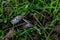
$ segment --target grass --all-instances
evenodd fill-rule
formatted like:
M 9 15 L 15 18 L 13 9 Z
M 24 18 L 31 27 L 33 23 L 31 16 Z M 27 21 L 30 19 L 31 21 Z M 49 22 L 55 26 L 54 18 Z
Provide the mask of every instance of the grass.
M 32 28 L 25 28 L 21 30 L 17 28 L 17 30 L 18 34 L 17 34 L 15 39 L 14 38 L 14 36 L 12 40 L 27 40 L 31 39 L 29 40 L 33 40 L 34 38 L 32 34 L 32 33 L 36 33 L 35 36 L 38 35 L 38 38 L 40 38 L 35 40 L 53 40 L 53 35 L 52 37 L 53 33 L 52 31 L 56 25 L 60 25 L 60 1 L 58 0 L 5 0 L 7 1 L 3 0 L 0 0 L 0 39 L 2 40 L 6 34 L 8 32 L 5 32 L 3 28 L 6 26 L 11 25 L 12 28 L 18 25 L 12 25 L 10 24 L 10 20 L 12 20 L 12 18 L 17 17 L 15 16 L 20 15 L 24 17 L 24 18 L 27 17 L 28 13 L 32 14 L 34 18 L 34 20 L 30 19 L 32 21 L 34 21 L 34 26 L 33 24 Z M 20 21 L 20 23 L 21 23 L 21 22 Z M 18 24 L 19 24 L 19 23 L 18 22 Z M 36 36 L 36 38 L 37 38 L 37 37 Z

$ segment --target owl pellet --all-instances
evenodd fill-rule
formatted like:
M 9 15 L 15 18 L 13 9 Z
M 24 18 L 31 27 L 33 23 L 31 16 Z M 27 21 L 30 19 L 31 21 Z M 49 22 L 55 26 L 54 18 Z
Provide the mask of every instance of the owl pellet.
M 27 24 L 24 26 L 28 28 L 32 26 L 33 26 L 28 20 L 24 19 L 23 19 Z
M 11 21 L 12 24 L 17 24 L 20 20 L 21 22 L 22 17 L 23 16 L 17 16 L 12 20 Z
M 32 24 L 31 23 L 27 23 L 25 26 L 28 28 L 32 26 Z

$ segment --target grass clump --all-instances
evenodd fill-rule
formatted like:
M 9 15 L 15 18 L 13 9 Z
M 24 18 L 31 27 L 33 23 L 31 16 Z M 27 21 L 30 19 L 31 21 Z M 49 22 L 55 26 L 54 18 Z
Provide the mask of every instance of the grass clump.
M 15 30 L 17 33 L 17 35 L 12 36 L 14 37 L 8 38 L 11 40 L 53 40 L 59 39 L 60 35 L 58 38 L 58 36 L 60 33 L 59 34 L 60 30 L 58 33 L 55 29 L 55 27 L 59 25 L 60 25 L 60 1 L 58 0 L 0 0 L 0 36 L 1 40 L 4 40 L 4 38 L 7 34 L 9 31 L 9 30 L 13 30 L 11 31 Z M 23 19 L 27 19 L 25 20 L 27 21 L 33 25 L 33 26 L 29 28 L 26 28 L 25 24 L 26 26 L 26 24 L 23 20 L 19 21 L 20 22 L 14 25 L 12 25 L 10 21 L 16 17 L 17 16 L 19 15 L 23 17 Z M 55 38 L 56 36 L 56 39 Z

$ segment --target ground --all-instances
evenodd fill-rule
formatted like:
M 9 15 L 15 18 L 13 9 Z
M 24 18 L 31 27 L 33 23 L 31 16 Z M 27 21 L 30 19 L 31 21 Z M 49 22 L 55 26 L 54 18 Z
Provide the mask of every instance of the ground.
M 0 0 L 0 40 L 60 40 L 60 0 Z M 18 17 L 19 16 L 21 17 Z

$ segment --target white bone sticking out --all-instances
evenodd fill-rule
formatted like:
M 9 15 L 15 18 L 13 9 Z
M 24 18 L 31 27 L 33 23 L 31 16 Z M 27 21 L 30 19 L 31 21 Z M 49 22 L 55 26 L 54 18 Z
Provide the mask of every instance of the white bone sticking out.
M 20 20 L 21 22 L 22 16 L 16 16 L 12 21 L 11 19 L 11 23 L 14 24 L 18 23 Z

